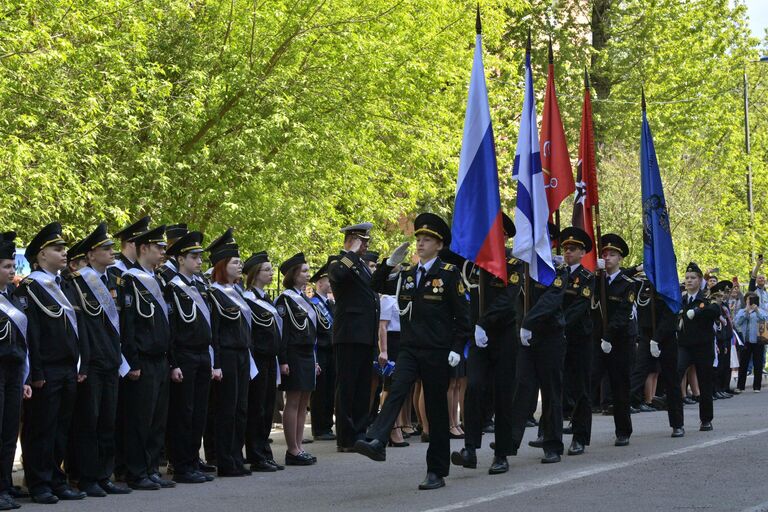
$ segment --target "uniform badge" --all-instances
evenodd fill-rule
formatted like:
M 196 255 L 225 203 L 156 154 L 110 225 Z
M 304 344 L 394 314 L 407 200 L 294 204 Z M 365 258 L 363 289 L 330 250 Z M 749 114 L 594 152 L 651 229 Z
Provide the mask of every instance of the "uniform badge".
M 286 310 L 285 306 L 281 304 L 282 305 L 278 305 L 276 309 L 277 309 L 278 314 L 282 317 L 285 316 L 286 312 Z
M 585 297 L 590 297 L 591 293 L 590 289 L 587 287 L 582 290 L 582 295 Z
M 634 292 L 630 292 L 628 299 L 630 303 L 635 301 L 635 296 Z
M 562 279 L 558 277 L 554 281 L 554 286 L 559 288 L 560 287 L 563 285 Z
M 510 277 L 510 280 L 512 284 L 518 284 L 520 279 L 519 275 L 517 273 L 513 273 Z
M 439 290 L 439 288 L 435 287 L 434 286 L 432 290 L 433 292 L 433 293 L 437 294 Z
M 461 295 L 462 295 L 466 292 L 463 282 L 460 280 L 459 279 L 457 286 L 458 293 Z
M 704 303 L 700 303 L 698 307 L 700 308 L 704 308 Z
M 27 297 L 22 295 L 18 297 L 19 301 L 24 309 L 26 309 L 28 306 Z
M 409 283 L 413 282 L 413 276 L 408 276 L 406 280 Z
M 132 303 L 132 296 L 129 294 L 127 294 L 126 293 L 124 303 L 125 301 L 125 307 L 130 307 Z
M 117 298 L 117 294 L 115 289 L 111 289 L 110 292 L 110 294 L 113 299 L 113 300 Z

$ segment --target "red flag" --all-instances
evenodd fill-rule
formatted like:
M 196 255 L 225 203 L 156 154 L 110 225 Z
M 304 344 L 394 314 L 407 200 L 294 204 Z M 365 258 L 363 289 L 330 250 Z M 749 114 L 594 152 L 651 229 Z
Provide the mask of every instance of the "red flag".
M 540 138 L 540 152 L 550 217 L 563 201 L 576 190 L 563 126 L 555 91 L 552 45 L 550 40 L 548 75 Z
M 598 205 L 598 189 L 595 154 L 592 113 L 589 83 L 587 74 L 585 69 L 585 88 L 580 137 L 580 143 L 577 164 L 576 191 L 572 221 L 573 225 L 582 229 L 589 235 L 593 242 L 592 249 L 582 260 L 582 265 L 591 271 L 595 271 L 597 255 L 597 245 L 595 241 L 592 213 L 592 207 Z

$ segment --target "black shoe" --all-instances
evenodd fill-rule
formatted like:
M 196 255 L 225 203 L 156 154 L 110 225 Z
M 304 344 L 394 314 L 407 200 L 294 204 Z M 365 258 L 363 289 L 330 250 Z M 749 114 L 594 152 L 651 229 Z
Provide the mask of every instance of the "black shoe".
M 337 452 L 342 453 L 352 453 L 356 452 L 354 446 L 348 447 L 350 446 L 337 446 Z
M 407 447 L 411 444 L 409 442 L 405 441 L 400 442 L 396 442 L 391 439 L 389 439 L 387 443 L 388 447 Z
M 538 436 L 535 440 L 529 441 L 528 445 L 531 447 L 538 448 L 542 448 L 544 443 L 544 441 L 543 436 Z
M 266 461 L 260 461 L 250 465 L 250 470 L 253 472 L 277 472 L 277 468 L 271 464 Z
M 55 504 L 59 502 L 59 498 L 50 491 L 46 491 L 38 494 L 32 494 L 31 497 L 32 502 L 42 504 Z
M 370 441 L 366 441 L 360 440 L 356 441 L 354 447 L 356 452 L 365 456 L 375 461 L 386 461 L 386 449 L 383 443 L 377 439 L 374 439 Z
M 245 476 L 250 476 L 252 475 L 252 471 L 244 466 L 245 465 L 238 465 L 237 469 Z M 316 463 L 316 458 L 310 455 L 310 456 Z
M 313 443 L 313 439 L 309 438 L 305 438 L 303 439 L 302 440 L 302 444 L 309 444 Z
M 464 439 L 466 435 L 462 434 L 454 434 L 449 431 L 449 438 L 452 439 Z
M 218 468 L 217 473 L 218 477 L 243 477 L 249 475 L 244 472 L 239 468 L 234 468 L 229 470 Z
M 64 500 L 68 501 L 79 500 L 86 498 L 86 493 L 81 491 L 76 491 L 68 486 L 64 486 L 53 490 L 53 494 L 60 500 Z
M 215 465 L 204 462 L 201 458 L 198 462 L 198 466 L 197 466 L 200 471 L 204 473 L 213 473 L 217 471 L 217 467 Z
M 302 451 L 301 454 L 306 457 L 310 459 L 314 463 L 318 462 L 317 461 L 317 457 L 308 452 L 304 451 Z
M 666 398 L 658 396 L 655 396 L 652 400 L 652 406 L 658 410 L 665 410 L 667 409 L 667 405 Z
M 571 444 L 568 450 L 568 455 L 579 455 L 583 454 L 585 450 L 585 445 L 580 442 L 574 439 Z
M 561 457 L 557 452 L 551 451 L 547 451 L 549 452 L 545 452 L 545 456 L 541 459 L 541 463 L 546 464 L 553 463 L 557 463 L 561 461 Z
M 638 408 L 640 412 L 654 412 L 657 410 L 654 408 L 650 405 L 645 403 L 641 403 Z
M 733 398 L 734 395 L 728 392 L 724 391 L 722 391 L 721 394 L 723 398 L 728 399 Z
M 85 492 L 88 497 L 106 497 L 107 493 L 95 482 L 88 484 L 82 481 L 77 484 L 81 492 Z
M 130 488 L 120 487 L 116 485 L 108 479 L 99 482 L 99 485 L 107 494 L 112 495 L 130 494 L 132 491 Z
M 314 440 L 321 441 L 335 441 L 336 437 L 332 432 L 328 432 L 328 433 L 321 434 L 316 436 L 313 436 Z
M 568 435 L 572 435 L 573 433 L 573 428 L 572 424 L 566 425 L 568 426 L 563 427 L 563 434 Z
M 312 460 L 312 458 L 308 454 L 302 453 L 297 454 L 299 455 L 294 455 L 286 451 L 285 458 L 285 466 L 307 466 L 312 465 L 316 462 Z
M 692 396 L 691 398 L 695 403 L 699 403 L 700 401 L 700 396 Z
M 268 459 L 266 462 L 273 466 L 279 471 L 281 471 L 285 469 L 285 466 L 278 463 L 273 459 Z
M 692 405 L 698 403 L 690 397 L 688 396 L 687 396 L 682 399 L 684 405 Z
M 149 475 L 149 479 L 153 482 L 157 484 L 162 488 L 172 488 L 176 486 L 176 484 L 174 481 L 161 478 L 160 473 L 154 473 Z
M 17 503 L 13 497 L 11 497 L 9 493 L 5 492 L 2 494 L 0 494 L 0 510 L 12 510 L 21 508 L 21 505 Z
M 628 446 L 629 444 L 629 436 L 617 436 L 614 445 L 617 446 Z
M 488 423 L 490 424 L 485 425 L 482 430 L 483 433 L 495 433 L 495 427 L 494 423 Z
M 192 484 L 205 483 L 207 480 L 202 473 L 194 472 L 186 472 L 182 473 L 177 473 L 173 475 L 173 481 L 177 483 Z
M 494 456 L 493 462 L 488 471 L 489 474 L 492 475 L 500 474 L 508 472 L 509 468 L 509 464 L 506 456 Z
M 636 408 L 632 406 L 630 406 L 630 414 L 636 414 L 642 411 L 639 410 L 641 409 Z
M 711 422 L 702 422 L 700 426 L 700 431 L 712 431 L 713 429 Z
M 144 478 L 137 480 L 128 482 L 128 484 L 131 489 L 138 490 L 146 491 L 153 490 L 158 490 L 161 488 L 160 485 L 154 482 L 148 478 Z
M 684 437 L 685 433 L 683 426 L 678 428 L 673 428 L 673 431 L 671 435 L 672 438 L 679 438 Z
M 194 474 L 202 476 L 205 480 L 206 482 L 210 482 L 215 480 L 215 477 L 212 475 L 197 470 L 193 472 Z
M 8 489 L 8 494 L 11 498 L 16 499 L 25 498 L 29 498 L 30 496 L 29 492 L 25 491 L 19 486 L 13 486 Z
M 451 453 L 450 459 L 452 464 L 466 468 L 471 469 L 477 469 L 477 459 L 475 450 L 473 449 L 462 448 L 460 451 L 455 451 Z
M 539 422 L 532 417 L 527 420 L 526 421 L 526 428 L 528 428 L 537 427 L 539 424 Z
M 436 474 L 429 472 L 426 476 L 424 480 L 419 484 L 418 489 L 421 490 L 428 490 L 437 489 L 445 486 L 445 482 L 443 478 L 436 475 Z

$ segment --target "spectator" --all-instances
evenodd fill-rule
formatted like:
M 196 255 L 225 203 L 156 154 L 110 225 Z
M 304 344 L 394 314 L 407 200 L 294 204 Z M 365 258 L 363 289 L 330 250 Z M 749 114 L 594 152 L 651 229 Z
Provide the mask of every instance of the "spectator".
M 738 330 L 742 333 L 744 345 L 740 355 L 740 364 L 737 388 L 739 392 L 745 389 L 748 368 L 751 359 L 753 366 L 753 392 L 759 392 L 761 388 L 764 349 L 762 344 L 758 342 L 758 323 L 767 320 L 768 316 L 760 306 L 759 296 L 755 293 L 751 292 L 745 296 L 746 304 L 736 315 L 735 322 Z

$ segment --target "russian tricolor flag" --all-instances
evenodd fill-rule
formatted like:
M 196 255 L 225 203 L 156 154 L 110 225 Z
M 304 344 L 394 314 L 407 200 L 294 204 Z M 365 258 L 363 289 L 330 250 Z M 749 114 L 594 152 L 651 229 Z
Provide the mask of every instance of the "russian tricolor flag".
M 482 56 L 482 47 L 480 15 L 478 6 L 476 25 L 477 31 L 476 42 L 465 121 L 452 226 L 452 239 L 451 250 L 506 282 L 507 277 L 504 234 L 495 149 Z

